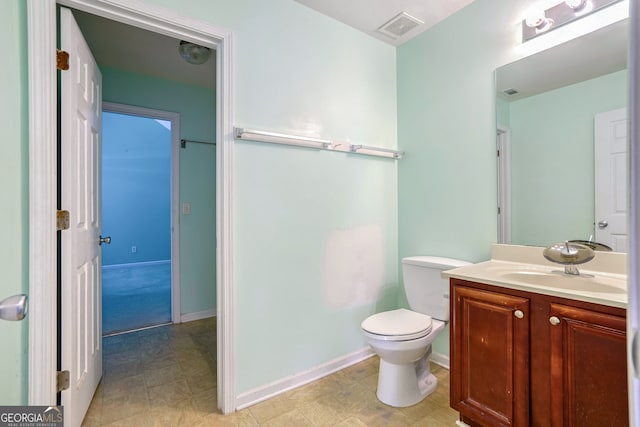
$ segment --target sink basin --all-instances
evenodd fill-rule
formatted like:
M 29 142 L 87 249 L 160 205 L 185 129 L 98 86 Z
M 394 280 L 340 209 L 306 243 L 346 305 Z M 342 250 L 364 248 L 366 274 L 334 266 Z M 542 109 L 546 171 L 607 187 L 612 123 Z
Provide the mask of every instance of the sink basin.
M 626 280 L 605 276 L 596 276 L 588 274 L 572 275 L 565 274 L 561 271 L 538 271 L 534 270 L 514 271 L 505 270 L 497 274 L 506 281 L 513 281 L 552 288 L 558 288 L 566 290 L 587 292 L 594 293 L 625 294 L 627 291 L 627 285 Z

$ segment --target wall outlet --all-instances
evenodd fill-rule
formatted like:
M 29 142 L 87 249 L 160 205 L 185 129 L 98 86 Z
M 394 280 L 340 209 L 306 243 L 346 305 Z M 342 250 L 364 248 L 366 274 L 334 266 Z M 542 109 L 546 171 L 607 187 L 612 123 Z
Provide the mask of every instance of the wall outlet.
M 188 202 L 184 202 L 182 205 L 182 211 L 183 215 L 190 215 L 191 213 L 191 204 Z
M 131 246 L 131 253 L 136 253 L 137 251 L 137 246 Z

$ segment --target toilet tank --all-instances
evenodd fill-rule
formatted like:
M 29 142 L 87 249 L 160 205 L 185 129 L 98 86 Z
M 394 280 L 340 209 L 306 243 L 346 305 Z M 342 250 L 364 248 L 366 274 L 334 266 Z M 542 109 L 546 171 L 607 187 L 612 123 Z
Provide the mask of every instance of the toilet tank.
M 449 300 L 449 281 L 440 276 L 443 271 L 471 264 L 465 261 L 449 258 L 430 256 L 413 256 L 402 259 L 404 288 L 410 308 L 414 311 L 425 314 L 442 321 L 448 321 L 450 313 Z

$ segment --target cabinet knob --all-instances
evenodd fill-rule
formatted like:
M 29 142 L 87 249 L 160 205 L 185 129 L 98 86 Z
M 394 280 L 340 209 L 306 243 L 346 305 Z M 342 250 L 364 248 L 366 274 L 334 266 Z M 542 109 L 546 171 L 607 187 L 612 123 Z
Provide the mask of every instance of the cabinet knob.
M 521 319 L 525 316 L 524 315 L 523 311 L 519 310 L 515 310 L 517 311 L 514 311 L 514 316 L 519 319 Z
M 550 323 L 555 326 L 561 323 L 559 318 L 555 316 L 551 316 L 549 319 Z

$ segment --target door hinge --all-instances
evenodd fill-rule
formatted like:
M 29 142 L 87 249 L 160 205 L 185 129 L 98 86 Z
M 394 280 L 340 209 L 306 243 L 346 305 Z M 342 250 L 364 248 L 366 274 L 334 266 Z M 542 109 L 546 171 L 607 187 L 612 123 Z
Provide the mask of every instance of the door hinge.
M 70 221 L 69 216 L 69 211 L 65 210 L 57 210 L 56 215 L 56 225 L 57 231 L 70 229 L 69 228 Z
M 69 388 L 70 380 L 70 373 L 67 369 L 63 371 L 58 371 L 56 374 L 56 392 L 60 392 Z
M 57 70 L 68 70 L 69 68 L 69 56 L 68 52 L 61 50 L 58 49 L 57 52 L 56 56 L 57 62 Z

